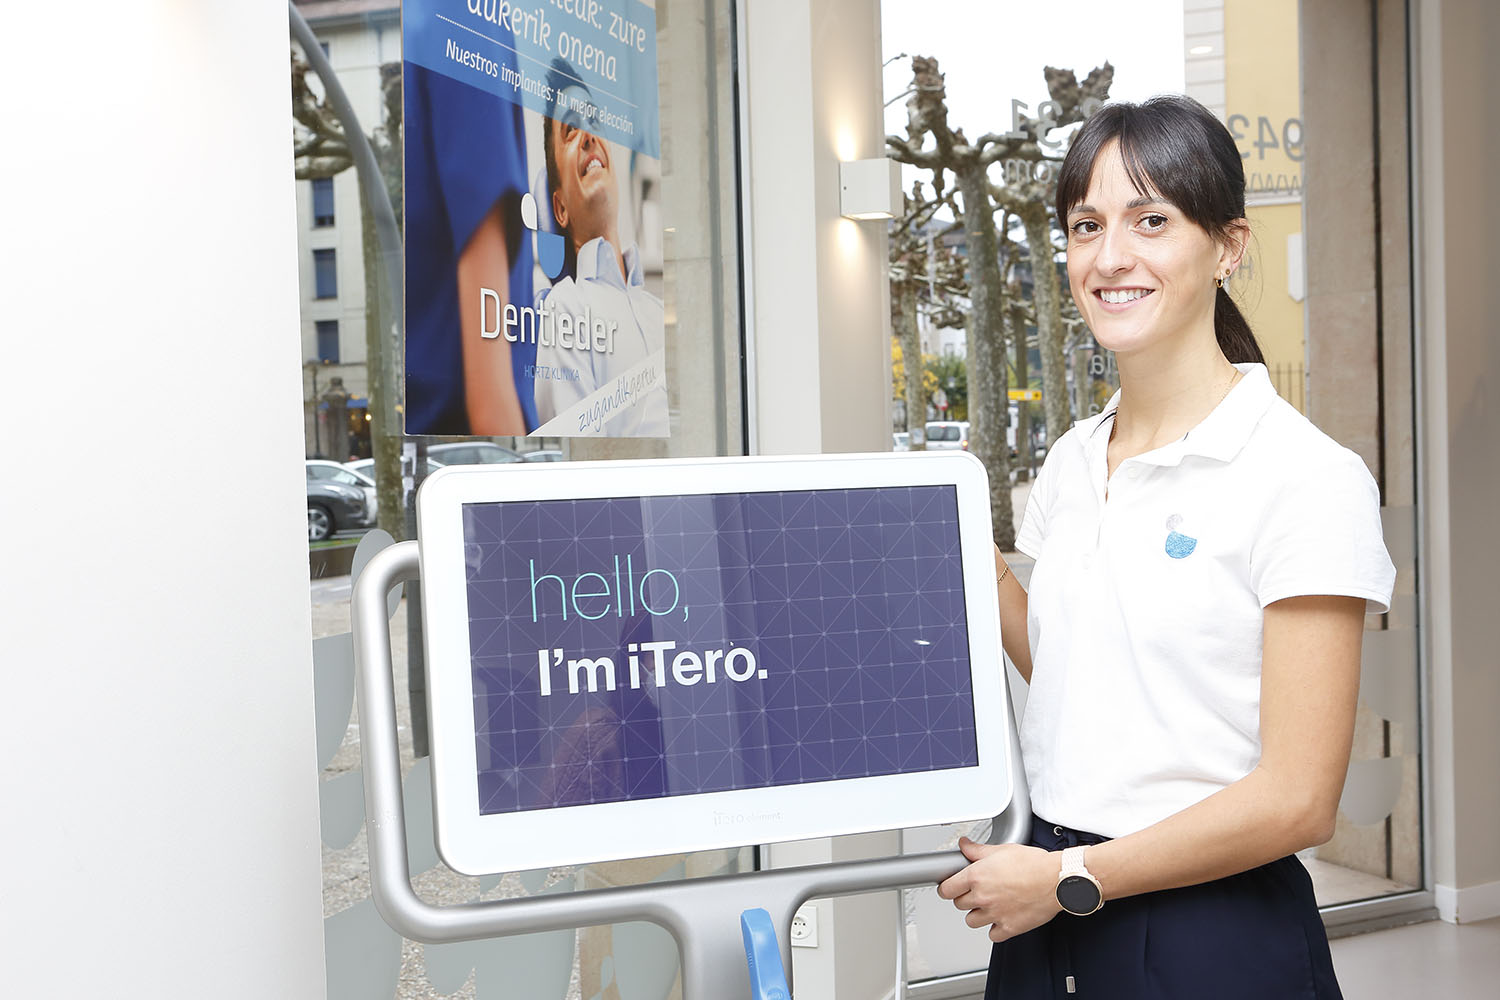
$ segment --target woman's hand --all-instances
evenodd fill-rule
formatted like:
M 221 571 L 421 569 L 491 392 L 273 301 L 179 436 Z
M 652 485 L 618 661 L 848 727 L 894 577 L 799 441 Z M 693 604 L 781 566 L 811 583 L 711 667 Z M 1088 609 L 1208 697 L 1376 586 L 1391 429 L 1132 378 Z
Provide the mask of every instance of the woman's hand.
M 1060 871 L 1060 855 L 1039 848 L 1013 844 L 986 845 L 961 837 L 959 847 L 971 864 L 939 885 L 938 894 L 966 912 L 965 922 L 976 929 L 990 923 L 989 938 L 999 942 L 1043 925 L 1062 910 L 1056 900 L 1056 886 Z

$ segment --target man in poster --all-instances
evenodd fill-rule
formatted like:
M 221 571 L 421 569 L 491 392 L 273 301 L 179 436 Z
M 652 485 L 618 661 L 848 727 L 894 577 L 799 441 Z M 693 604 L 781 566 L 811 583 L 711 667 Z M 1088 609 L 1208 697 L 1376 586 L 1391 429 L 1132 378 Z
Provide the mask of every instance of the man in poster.
M 534 387 L 538 416 L 543 423 L 571 411 L 577 419 L 580 403 L 624 379 L 625 383 L 601 429 L 609 436 L 665 436 L 669 433 L 666 391 L 658 361 L 654 378 L 631 378 L 664 352 L 663 302 L 645 288 L 638 246 L 622 247 L 619 233 L 620 189 L 614 166 L 617 153 L 629 156 L 590 130 L 585 117 L 576 108 L 589 106 L 589 92 L 564 60 L 555 60 L 547 80 L 557 97 L 541 121 L 550 209 L 557 228 L 567 242 L 563 276 L 539 297 L 539 308 L 556 315 L 587 316 L 593 329 L 605 323 L 607 351 L 565 345 L 557 335 L 537 346 L 538 378 Z M 569 373 L 569 378 L 545 377 L 551 371 Z
M 640 0 L 603 0 L 583 6 L 543 0 L 522 4 L 492 0 L 407 0 L 402 9 L 405 103 L 406 433 L 415 435 L 668 436 L 660 239 L 642 227 L 659 227 L 660 162 L 654 8 Z

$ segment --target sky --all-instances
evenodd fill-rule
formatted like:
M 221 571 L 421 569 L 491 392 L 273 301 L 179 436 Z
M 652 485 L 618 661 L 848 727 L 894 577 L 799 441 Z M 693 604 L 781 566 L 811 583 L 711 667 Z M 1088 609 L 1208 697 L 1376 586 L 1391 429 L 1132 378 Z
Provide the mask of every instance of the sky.
M 1183 0 L 885 0 L 881 3 L 885 98 L 888 102 L 906 89 L 911 81 L 910 54 L 936 57 L 946 80 L 950 127 L 962 128 L 971 140 L 987 132 L 1003 132 L 1011 129 L 1011 99 L 1025 101 L 1033 115 L 1038 104 L 1048 98 L 1042 71 L 1045 65 L 1074 69 L 1080 79 L 1107 59 L 1116 68 L 1111 94 L 1115 99 L 1138 100 L 1163 92 L 1182 93 L 1184 84 Z M 905 135 L 906 113 L 904 97 L 886 107 L 886 133 Z M 908 167 L 903 186 L 909 191 L 912 179 L 931 176 Z

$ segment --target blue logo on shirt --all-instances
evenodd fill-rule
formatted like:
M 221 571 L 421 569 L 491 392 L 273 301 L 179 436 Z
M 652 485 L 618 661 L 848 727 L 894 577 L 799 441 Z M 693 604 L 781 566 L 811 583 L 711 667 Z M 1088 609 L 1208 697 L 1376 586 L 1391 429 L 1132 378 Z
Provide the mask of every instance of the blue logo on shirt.
M 1169 532 L 1165 542 L 1165 550 L 1168 556 L 1174 559 L 1183 559 L 1192 554 L 1198 543 L 1197 539 L 1181 533 L 1176 530 L 1183 520 L 1181 514 L 1173 514 L 1166 520 L 1166 526 Z

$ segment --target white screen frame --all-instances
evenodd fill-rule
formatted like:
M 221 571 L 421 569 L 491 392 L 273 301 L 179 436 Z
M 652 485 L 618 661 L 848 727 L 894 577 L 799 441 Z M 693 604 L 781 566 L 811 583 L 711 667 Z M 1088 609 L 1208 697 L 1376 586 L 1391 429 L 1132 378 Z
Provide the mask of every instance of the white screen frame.
M 1012 800 L 1012 718 L 1005 683 L 993 555 L 988 478 L 981 462 L 963 451 L 932 453 L 697 459 L 446 467 L 424 481 L 417 498 L 436 843 L 445 864 L 462 874 L 476 875 L 956 822 L 998 816 Z M 953 486 L 957 500 L 979 765 L 959 768 L 484 815 L 480 813 L 462 516 L 466 504 L 512 501 L 898 487 Z

